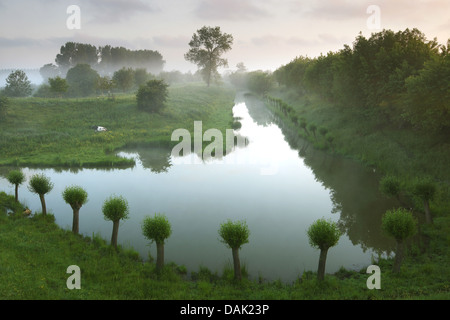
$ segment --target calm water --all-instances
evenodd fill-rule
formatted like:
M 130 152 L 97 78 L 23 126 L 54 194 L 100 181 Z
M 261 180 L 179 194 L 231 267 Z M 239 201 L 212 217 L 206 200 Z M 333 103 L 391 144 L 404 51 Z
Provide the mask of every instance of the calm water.
M 271 115 L 261 102 L 248 97 L 238 96 L 233 110 L 235 116 L 241 118 L 242 128 L 237 132 L 248 139 L 248 145 L 237 148 L 221 159 L 209 159 L 202 163 L 193 160 L 194 156 L 172 157 L 171 150 L 156 148 L 125 150 L 120 156 L 134 157 L 138 164 L 133 168 L 108 170 L 86 169 L 75 171 L 22 169 L 27 177 L 42 172 L 50 177 L 55 187 L 46 197 L 47 209 L 55 215 L 56 221 L 62 227 L 71 230 L 72 210 L 63 200 L 61 194 L 65 187 L 71 185 L 82 185 L 89 193 L 89 202 L 80 210 L 80 233 L 90 236 L 94 233 L 99 234 L 109 242 L 113 223 L 104 220 L 101 208 L 104 201 L 112 194 L 123 195 L 130 204 L 130 219 L 123 221 L 119 229 L 119 244 L 136 249 L 145 260 L 149 253 L 156 258 L 156 246 L 143 237 L 140 224 L 146 215 L 165 213 L 172 225 L 173 232 L 165 247 L 165 259 L 186 266 L 189 271 L 197 271 L 201 265 L 221 274 L 225 265 L 232 266 L 231 250 L 218 240 L 219 225 L 228 219 L 237 220 L 245 219 L 251 231 L 250 240 L 240 251 L 241 263 L 246 265 L 252 279 L 260 276 L 268 280 L 294 281 L 305 270 L 317 270 L 319 251 L 310 247 L 306 233 L 307 228 L 316 220 L 323 217 L 337 221 L 345 232 L 337 246 L 329 249 L 326 272 L 331 273 L 343 266 L 350 269 L 359 269 L 371 264 L 372 257 L 388 253 L 393 249 L 393 242 L 380 233 L 381 215 L 395 204 L 378 193 L 378 174 L 349 160 L 328 155 L 314 149 L 302 140 L 287 138 Z M 19 190 L 19 197 L 33 212 L 41 210 L 38 196 L 30 193 L 24 183 Z M 0 178 L 0 189 L 13 195 L 14 189 L 4 178 Z

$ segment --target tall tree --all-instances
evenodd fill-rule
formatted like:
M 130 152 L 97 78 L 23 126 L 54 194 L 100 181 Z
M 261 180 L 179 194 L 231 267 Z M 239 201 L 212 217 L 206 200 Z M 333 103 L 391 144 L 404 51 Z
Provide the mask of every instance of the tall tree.
M 205 81 L 209 87 L 213 78 L 217 78 L 219 75 L 217 69 L 220 67 L 227 67 L 228 63 L 226 59 L 220 58 L 224 53 L 230 50 L 233 43 L 233 35 L 221 32 L 220 27 L 208 27 L 204 26 L 195 33 L 189 43 L 190 49 L 185 55 L 186 60 L 196 64 L 199 68 Z
M 25 72 L 21 70 L 15 70 L 10 73 L 6 80 L 6 85 L 4 91 L 5 95 L 12 97 L 25 97 L 30 95 L 32 91 L 31 84 Z

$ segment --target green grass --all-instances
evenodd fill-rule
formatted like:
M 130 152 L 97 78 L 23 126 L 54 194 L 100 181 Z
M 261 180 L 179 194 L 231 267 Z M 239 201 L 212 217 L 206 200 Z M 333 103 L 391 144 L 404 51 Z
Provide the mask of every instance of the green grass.
M 427 231 L 431 236 L 431 250 L 427 255 L 419 254 L 412 247 L 399 275 L 392 273 L 392 260 L 382 259 L 374 262 L 381 267 L 381 290 L 367 290 L 366 282 L 369 276 L 364 269 L 358 272 L 342 269 L 335 273 L 326 275 L 323 282 L 318 282 L 315 271 L 307 271 L 300 275 L 298 280 L 290 284 L 279 281 L 266 282 L 260 279 L 250 280 L 246 278 L 246 268 L 243 264 L 243 280 L 239 283 L 235 281 L 231 263 L 224 266 L 222 272 L 213 272 L 200 265 L 198 271 L 187 275 L 186 268 L 167 261 L 162 274 L 158 276 L 154 262 L 150 261 L 144 262 L 133 249 L 120 246 L 117 251 L 95 233 L 90 237 L 75 234 L 56 225 L 53 215 L 49 214 L 45 217 L 38 213 L 30 217 L 24 217 L 21 213 L 22 207 L 14 204 L 14 197 L 0 191 L 0 299 L 11 300 L 58 299 L 79 300 L 147 299 L 152 300 L 287 300 L 324 299 L 450 299 L 449 276 L 449 255 L 442 254 L 448 251 L 448 234 L 442 239 L 432 233 L 443 235 L 442 231 L 429 227 Z M 67 273 L 67 268 L 72 265 L 80 266 L 81 273 L 81 290 L 69 290 L 66 285 L 66 280 L 72 275 Z M 448 231 L 448 220 L 442 221 L 438 218 L 435 224 Z M 14 210 L 14 215 L 5 213 Z
M 118 95 L 114 102 L 105 97 L 93 98 L 69 99 L 20 98 L 10 99 L 6 120 L 0 127 L 0 148 L 2 152 L 0 159 L 0 166 L 83 167 L 132 166 L 135 161 L 118 157 L 113 153 L 118 149 L 139 144 L 171 147 L 177 142 L 171 142 L 171 135 L 174 130 L 180 128 L 188 129 L 192 134 L 194 121 L 199 120 L 203 121 L 203 130 L 214 128 L 221 130 L 225 136 L 225 129 L 230 129 L 233 121 L 232 110 L 234 99 L 234 91 L 226 88 L 214 87 L 209 88 L 197 85 L 169 87 L 169 97 L 166 108 L 160 113 L 148 113 L 137 109 L 135 95 Z M 109 131 L 98 133 L 89 128 L 93 125 L 105 126 Z
M 342 269 L 334 274 L 327 274 L 323 282 L 317 282 L 315 270 L 304 272 L 297 281 L 289 284 L 278 281 L 249 280 L 245 278 L 239 283 L 234 282 L 232 265 L 225 265 L 221 273 L 211 271 L 199 265 L 199 271 L 186 276 L 186 268 L 166 261 L 166 266 L 162 275 L 158 277 L 154 263 L 150 261 L 144 263 L 134 249 L 119 247 L 117 253 L 107 242 L 95 234 L 89 237 L 74 234 L 57 226 L 51 213 L 46 219 L 38 214 L 30 218 L 22 216 L 23 205 L 15 203 L 13 196 L 0 192 L 0 299 L 75 299 L 94 300 L 98 299 L 209 300 L 226 299 L 249 300 L 356 299 L 450 299 L 450 251 L 450 221 L 448 213 L 448 190 L 440 185 L 438 198 L 431 204 L 435 219 L 433 225 L 421 226 L 420 233 L 429 243 L 426 249 L 414 243 L 409 246 L 400 274 L 392 273 L 392 259 L 380 259 L 373 262 L 381 267 L 381 290 L 369 290 L 366 286 L 368 275 L 365 268 L 358 272 Z M 31 142 L 15 140 L 19 145 L 15 152 L 8 149 L 6 158 L 2 155 L 2 164 L 12 164 L 15 158 L 20 165 L 28 161 L 41 165 L 54 165 L 50 145 L 61 147 L 61 163 L 78 155 L 78 148 L 86 153 L 76 161 L 95 163 L 88 155 L 104 145 L 104 141 L 89 130 L 89 126 L 97 123 L 110 128 L 109 151 L 133 143 L 155 143 L 166 140 L 168 132 L 176 128 L 192 129 L 194 120 L 203 120 L 204 127 L 228 128 L 231 120 L 232 92 L 216 89 L 207 92 L 205 87 L 172 87 L 169 105 L 162 115 L 142 114 L 136 110 L 131 96 L 120 97 L 113 103 L 96 99 L 62 100 L 15 99 L 8 115 L 12 123 L 0 129 L 2 148 L 14 145 L 4 137 L 16 130 L 35 143 L 41 139 L 42 153 Z M 404 136 L 403 145 L 415 138 L 402 131 L 391 140 L 389 135 L 372 133 L 373 129 L 357 121 L 349 121 L 350 115 L 342 114 L 317 99 L 304 106 L 302 98 L 291 97 L 292 104 L 296 103 L 296 112 L 308 122 L 327 127 L 335 137 L 333 151 L 356 158 L 373 167 L 389 167 L 385 163 L 400 163 L 391 171 L 408 178 L 416 164 L 400 165 L 405 157 L 412 161 L 417 158 L 406 157 L 402 152 L 413 153 L 421 150 L 418 162 L 436 157 L 436 166 L 443 161 L 436 148 L 428 155 L 417 147 L 410 150 L 392 151 L 390 159 L 378 156 L 373 148 L 395 148 L 397 139 Z M 66 272 L 69 265 L 78 265 L 81 269 L 81 290 L 68 290 L 65 284 L 69 276 Z M 79 143 L 76 149 L 58 135 L 65 136 L 66 129 L 90 144 Z M 125 119 L 136 121 L 138 129 L 133 133 L 123 123 Z M 318 133 L 318 142 L 307 136 L 318 148 L 329 148 Z M 283 121 L 300 135 L 306 134 L 284 119 Z M 98 162 L 107 161 L 108 152 L 100 152 Z M 353 134 L 359 130 L 366 133 L 359 139 Z M 446 181 L 448 168 L 442 171 L 441 179 Z M 32 153 L 37 159 L 25 157 L 24 152 Z M 57 118 L 67 125 L 61 125 L 51 117 Z M 368 139 L 372 134 L 383 140 Z M 69 115 L 87 119 L 70 119 Z M 25 125 L 19 127 L 20 118 Z M 112 114 L 104 116 L 108 109 Z

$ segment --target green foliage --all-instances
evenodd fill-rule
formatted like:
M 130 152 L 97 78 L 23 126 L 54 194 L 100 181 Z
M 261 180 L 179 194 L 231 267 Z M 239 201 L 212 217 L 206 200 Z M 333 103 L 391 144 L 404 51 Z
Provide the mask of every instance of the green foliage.
M 438 51 L 442 47 L 434 40 L 428 41 L 423 33 L 415 28 L 396 32 L 385 30 L 372 34 L 370 38 L 366 38 L 360 34 L 356 37 L 352 47 L 345 45 L 339 52 L 331 52 L 313 59 L 300 57 L 281 67 L 274 72 L 275 77 L 279 83 L 297 91 L 300 95 L 307 91 L 333 103 L 343 109 L 348 108 L 370 118 L 381 117 L 387 125 L 394 126 L 409 124 L 431 131 L 442 132 L 450 127 L 448 114 L 450 109 L 450 90 L 448 84 L 450 80 L 450 60 L 448 50 Z
M 398 178 L 393 176 L 386 176 L 381 179 L 380 184 L 380 191 L 384 194 L 389 197 L 394 197 L 398 198 L 400 194 L 401 188 L 400 182 Z
M 165 215 L 159 214 L 155 214 L 154 217 L 147 217 L 143 220 L 142 225 L 142 231 L 144 236 L 152 242 L 160 243 L 164 244 L 165 240 L 171 236 L 172 230 L 170 223 Z
M 403 208 L 398 208 L 400 209 L 389 210 L 383 215 L 382 222 L 382 229 L 389 235 L 400 241 L 404 240 L 414 235 L 417 231 L 417 220 L 413 217 L 411 212 Z
M 25 176 L 21 170 L 12 170 L 14 171 L 10 171 L 7 177 L 7 179 L 11 184 L 18 185 L 22 184 L 25 180 Z
M 72 208 L 77 209 L 81 208 L 88 200 L 88 195 L 87 193 L 82 187 L 78 186 L 69 186 L 63 191 L 62 196 L 65 202 L 71 206 Z
M 32 92 L 31 83 L 28 78 L 25 72 L 21 70 L 12 71 L 6 79 L 6 85 L 4 91 L 5 95 L 11 97 L 24 97 L 29 96 Z
M 204 26 L 195 33 L 194 33 L 190 42 L 189 41 L 190 50 L 185 55 L 185 59 L 197 65 L 198 66 L 203 77 L 203 78 L 209 87 L 212 80 L 219 77 L 217 69 L 219 67 L 224 67 L 228 66 L 227 60 L 220 57 L 225 53 L 230 50 L 233 43 L 233 36 L 230 34 L 222 33 L 219 27 L 208 27 Z
M 125 67 L 115 72 L 114 72 L 112 80 L 118 88 L 124 92 L 126 92 L 130 90 L 134 84 L 135 80 L 135 74 L 133 69 L 131 68 L 125 68 Z
M 127 219 L 129 214 L 129 208 L 128 201 L 124 197 L 120 196 L 110 196 L 104 203 L 102 207 L 102 211 L 104 215 L 105 220 L 117 221 Z
M 272 75 L 268 72 L 266 72 L 258 70 L 258 71 L 249 72 L 246 77 L 247 78 L 246 80 L 248 89 L 260 95 L 263 95 L 267 93 L 273 86 L 273 79 Z
M 54 185 L 51 181 L 49 177 L 48 177 L 43 174 L 35 174 L 30 179 L 28 187 L 29 191 L 35 193 L 39 195 L 43 195 L 48 193 L 53 189 Z
M 50 86 L 50 90 L 54 93 L 61 96 L 65 93 L 67 92 L 69 86 L 67 83 L 66 79 L 64 79 L 58 76 L 58 77 L 48 79 L 48 82 Z
M 247 223 L 244 221 L 234 221 L 228 220 L 220 225 L 219 234 L 221 238 L 220 241 L 225 244 L 232 249 L 240 249 L 242 245 L 249 242 L 249 238 L 250 232 Z
M 150 80 L 145 85 L 140 87 L 136 95 L 137 104 L 139 109 L 142 110 L 152 112 L 158 112 L 164 108 L 166 101 L 168 97 L 168 85 L 162 80 Z
M 69 86 L 69 90 L 68 92 L 70 96 L 83 96 L 83 97 L 91 95 L 95 92 L 98 81 L 99 75 L 90 65 L 86 64 L 79 64 L 67 71 L 66 79 Z
M 342 233 L 339 229 L 336 223 L 332 221 L 328 221 L 322 218 L 316 221 L 308 228 L 307 233 L 309 240 L 311 246 L 322 250 L 327 249 L 336 245 Z
M 424 178 L 420 179 L 417 179 L 414 184 L 413 189 L 413 195 L 419 198 L 420 200 L 425 201 L 431 201 L 433 200 L 435 196 L 437 191 L 436 184 L 429 178 Z

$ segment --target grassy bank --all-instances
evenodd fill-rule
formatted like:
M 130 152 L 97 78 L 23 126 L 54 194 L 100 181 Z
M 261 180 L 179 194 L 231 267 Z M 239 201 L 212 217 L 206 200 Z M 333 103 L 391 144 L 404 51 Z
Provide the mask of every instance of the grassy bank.
M 45 218 L 41 215 L 23 217 L 19 209 L 15 215 L 7 215 L 5 211 L 11 211 L 14 200 L 12 196 L 0 192 L 0 299 L 78 299 L 95 300 L 99 299 L 208 300 L 226 299 L 255 300 L 346 299 L 443 299 L 449 298 L 448 271 L 448 258 L 436 255 L 427 257 L 409 256 L 401 274 L 393 274 L 391 261 L 384 260 L 379 262 L 382 271 L 381 280 L 382 290 L 367 290 L 366 282 L 369 276 L 365 270 L 354 272 L 342 270 L 333 275 L 326 275 L 325 280 L 319 284 L 313 272 L 306 272 L 290 285 L 279 281 L 267 282 L 245 279 L 240 283 L 234 282 L 232 266 L 227 267 L 220 273 L 214 273 L 203 267 L 199 267 L 198 271 L 186 276 L 184 266 L 167 263 L 161 276 L 157 276 L 155 264 L 151 262 L 142 262 L 134 250 L 120 247 L 117 252 L 107 243 L 98 236 L 87 237 L 74 234 L 57 226 L 51 214 Z M 72 265 L 80 266 L 81 273 L 81 290 L 68 290 L 66 283 L 71 274 L 67 274 L 67 268 Z
M 129 166 L 134 164 L 133 160 L 118 158 L 113 151 L 124 147 L 136 145 L 153 145 L 169 147 L 175 143 L 170 141 L 173 130 L 183 128 L 193 131 L 193 123 L 197 120 L 203 121 L 204 131 L 208 128 L 217 128 L 225 134 L 225 130 L 232 127 L 232 109 L 234 98 L 234 90 L 216 87 L 208 88 L 202 85 L 173 86 L 169 90 L 169 97 L 166 108 L 160 113 L 148 113 L 137 109 L 135 95 L 117 96 L 113 102 L 105 97 L 75 99 L 11 98 L 5 123 L 0 126 L 0 166 L 82 167 Z M 94 125 L 105 126 L 109 131 L 97 133 L 89 128 Z

